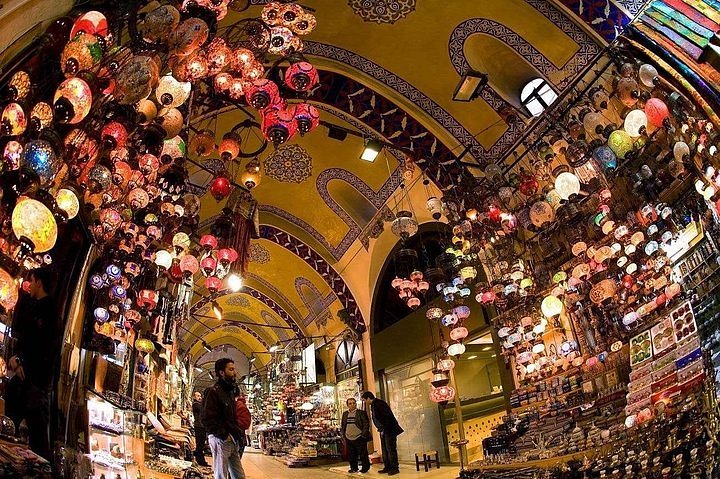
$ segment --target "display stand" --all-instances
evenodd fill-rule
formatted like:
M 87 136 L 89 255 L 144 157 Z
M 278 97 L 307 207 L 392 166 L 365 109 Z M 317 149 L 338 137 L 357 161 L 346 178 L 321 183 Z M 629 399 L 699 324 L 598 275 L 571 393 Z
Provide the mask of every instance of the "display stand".
M 93 468 L 93 479 L 98 479 L 103 475 L 107 478 L 135 479 L 140 466 L 144 459 L 144 416 L 142 412 L 131 409 L 123 408 L 111 402 L 97 393 L 89 391 L 87 395 L 88 421 L 89 455 Z

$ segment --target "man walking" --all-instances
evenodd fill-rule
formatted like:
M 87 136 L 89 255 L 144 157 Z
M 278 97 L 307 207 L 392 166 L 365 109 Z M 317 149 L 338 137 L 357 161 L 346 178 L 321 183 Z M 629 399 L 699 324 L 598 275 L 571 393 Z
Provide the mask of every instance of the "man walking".
M 203 400 L 202 395 L 199 391 L 195 391 L 193 395 L 192 411 L 194 419 L 194 427 L 196 443 L 194 454 L 197 464 L 203 467 L 207 467 L 210 465 L 206 462 L 204 453 L 206 440 L 207 438 L 205 429 L 202 423 L 202 404 Z
M 236 374 L 234 362 L 228 358 L 223 358 L 215 361 L 215 372 L 218 379 L 216 383 L 206 390 L 202 414 L 202 422 L 206 430 L 213 459 L 213 465 L 214 479 L 245 479 L 244 471 L 242 467 L 240 451 L 244 440 L 244 434 L 237 421 L 235 411 L 235 402 L 233 394 L 235 387 Z
M 366 391 L 361 397 L 365 404 L 367 410 L 371 412 L 372 416 L 372 420 L 381 437 L 381 444 L 383 456 L 384 468 L 378 472 L 390 475 L 395 475 L 399 473 L 399 463 L 397 449 L 397 436 L 404 432 L 394 415 L 388 403 L 380 399 L 376 398 L 372 392 Z

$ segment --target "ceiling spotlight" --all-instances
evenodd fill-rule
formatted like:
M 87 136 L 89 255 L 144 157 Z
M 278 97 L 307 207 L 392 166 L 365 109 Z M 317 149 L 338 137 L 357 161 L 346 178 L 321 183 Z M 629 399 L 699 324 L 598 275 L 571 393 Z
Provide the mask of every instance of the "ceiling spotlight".
M 270 345 L 269 351 L 270 353 L 274 353 L 280 350 L 281 349 L 281 345 L 278 341 L 278 343 L 276 343 L 271 346 Z
M 461 78 L 453 94 L 452 99 L 455 101 L 468 102 L 473 100 L 478 97 L 483 88 L 488 82 L 488 75 L 474 70 L 468 70 Z
M 242 278 L 237 274 L 233 273 L 228 276 L 228 285 L 229 289 L 233 292 L 237 292 L 241 289 L 243 285 Z
M 208 352 L 212 352 L 212 348 L 206 343 L 208 342 L 203 341 L 202 344 L 203 348 Z
M 218 305 L 217 301 L 213 300 L 211 303 L 212 309 L 214 314 L 218 320 L 222 320 L 223 318 L 223 310 L 219 304 Z
M 343 141 L 347 138 L 348 132 L 342 128 L 332 125 L 328 125 L 328 137 L 339 141 Z
M 383 148 L 383 144 L 380 140 L 371 138 L 366 143 L 363 151 L 360 158 L 365 161 L 372 162 L 374 161 L 382 149 Z

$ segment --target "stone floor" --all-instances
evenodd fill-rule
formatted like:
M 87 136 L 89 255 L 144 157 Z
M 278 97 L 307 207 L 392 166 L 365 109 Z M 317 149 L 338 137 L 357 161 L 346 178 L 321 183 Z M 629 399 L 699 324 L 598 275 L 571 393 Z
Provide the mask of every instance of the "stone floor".
M 242 460 L 247 479 L 303 479 L 307 478 L 322 479 L 361 478 L 361 477 L 380 478 L 389 476 L 377 472 L 383 465 L 374 465 L 368 474 L 351 474 L 347 473 L 348 468 L 347 464 L 340 464 L 332 466 L 301 468 L 289 468 L 278 458 L 266 456 L 259 453 L 246 453 Z M 393 478 L 455 479 L 458 473 L 458 467 L 443 467 L 425 473 L 422 469 L 417 473 L 414 465 L 401 465 L 401 473 Z

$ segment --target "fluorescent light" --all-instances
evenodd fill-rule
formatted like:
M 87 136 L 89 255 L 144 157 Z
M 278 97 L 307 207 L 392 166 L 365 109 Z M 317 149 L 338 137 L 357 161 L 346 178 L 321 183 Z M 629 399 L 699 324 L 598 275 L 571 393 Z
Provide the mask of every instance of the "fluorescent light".
M 203 372 L 203 369 L 197 366 L 194 368 L 196 372 L 201 373 Z
M 242 277 L 234 273 L 228 276 L 228 285 L 229 289 L 233 292 L 238 292 L 243 286 Z
M 383 147 L 383 143 L 379 140 L 370 138 L 367 142 L 362 153 L 360 158 L 365 161 L 372 162 L 376 159 Z
M 452 100 L 455 101 L 468 102 L 478 97 L 481 90 L 488 82 L 488 77 L 486 74 L 473 70 L 468 70 L 461 78 L 453 94 Z
M 475 345 L 486 344 L 493 344 L 493 340 L 491 335 L 488 333 L 469 342 L 467 344 Z
M 270 345 L 269 351 L 270 353 L 274 353 L 280 350 L 281 348 L 281 347 L 280 343 L 276 343 L 271 346 Z
M 255 356 L 251 356 L 249 360 L 250 363 L 254 363 L 256 361 L 256 357 Z
M 209 352 L 212 352 L 212 348 L 204 341 L 203 340 L 202 344 L 205 350 Z
M 477 355 L 472 355 L 467 358 L 469 360 L 476 359 L 477 357 Z

